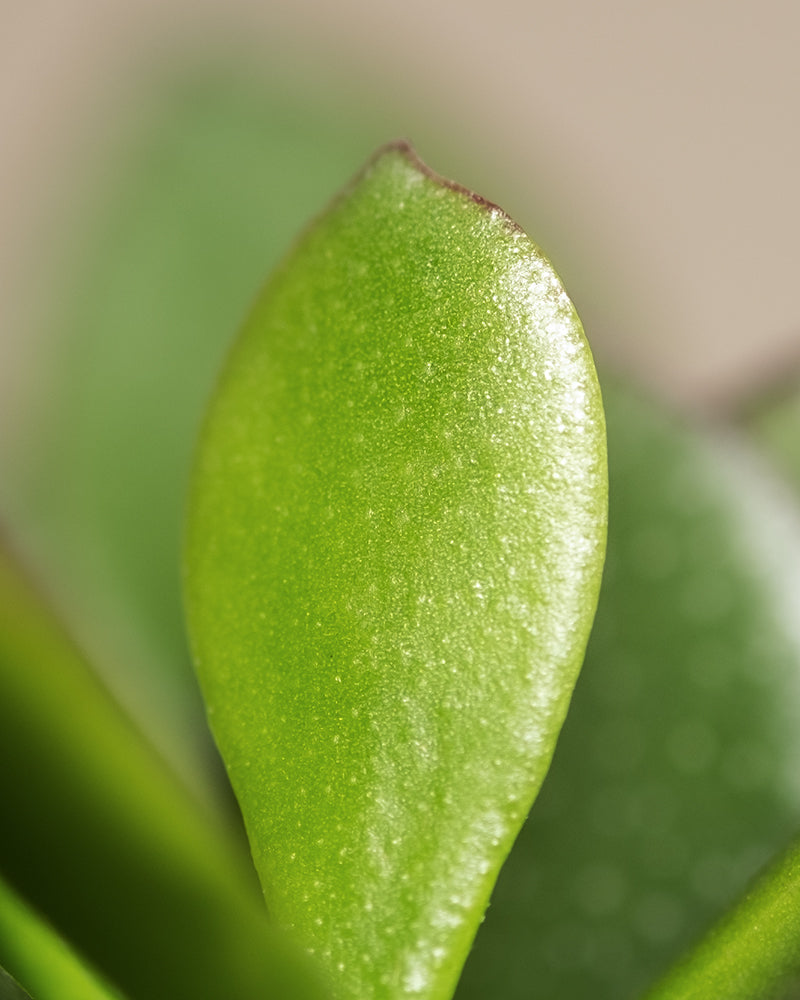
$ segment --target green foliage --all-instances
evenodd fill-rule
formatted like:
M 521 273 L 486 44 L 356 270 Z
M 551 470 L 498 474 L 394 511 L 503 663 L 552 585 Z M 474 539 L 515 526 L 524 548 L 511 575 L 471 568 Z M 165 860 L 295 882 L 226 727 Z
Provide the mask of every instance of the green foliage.
M 227 346 L 265 278 L 302 227 L 386 135 L 362 116 L 349 123 L 329 109 L 321 94 L 265 97 L 250 86 L 214 77 L 164 89 L 153 121 L 122 148 L 99 191 L 92 184 L 90 204 L 80 204 L 74 229 L 89 245 L 85 260 L 70 233 L 71 294 L 57 304 L 41 373 L 42 399 L 19 433 L 19 453 L 0 478 L 0 503 L 15 532 L 42 567 L 77 636 L 147 733 L 198 787 L 208 782 L 209 753 L 200 736 L 205 730 L 186 645 L 179 584 L 180 534 L 192 445 L 206 400 Z
M 608 383 L 612 498 L 608 568 L 587 660 L 547 782 L 502 874 L 458 997 L 632 998 L 716 916 L 718 928 L 655 989 L 658 1000 L 725 995 L 765 1000 L 794 964 L 794 867 L 780 866 L 726 918 L 720 914 L 798 821 L 793 674 L 798 656 L 731 518 L 745 483 L 722 476 L 712 447 Z M 319 92 L 307 100 L 255 93 L 219 79 L 161 100 L 161 118 L 109 195 L 112 210 L 99 239 L 78 215 L 90 244 L 77 295 L 59 315 L 65 343 L 45 392 L 52 405 L 34 432 L 20 438 L 20 462 L 0 475 L 1 503 L 70 615 L 70 623 L 151 737 L 195 780 L 210 762 L 196 723 L 201 704 L 187 668 L 178 589 L 179 522 L 191 441 L 213 373 L 258 284 L 300 226 L 388 129 L 328 112 Z M 168 996 L 306 997 L 305 975 L 263 925 L 263 911 L 248 884 L 247 860 L 217 815 L 197 805 L 95 679 L 48 609 L 12 564 L 2 560 L 0 601 L 0 867 L 61 932 L 133 998 Z M 387 576 L 394 541 L 422 560 L 425 541 L 409 526 L 374 525 L 385 562 L 377 567 L 363 557 L 367 537 L 356 536 L 335 572 L 366 562 L 363 584 Z M 749 425 L 781 461 L 796 462 L 796 416 L 790 404 L 761 408 Z M 309 660 L 357 648 L 358 630 L 337 610 L 347 594 L 326 592 L 338 615 L 308 629 Z M 414 764 L 414 734 L 439 726 L 444 710 L 411 713 L 402 670 L 389 680 L 400 711 L 384 714 Z M 348 732 L 362 737 L 373 691 L 363 684 L 364 716 L 320 719 L 308 745 Z M 385 511 L 403 500 L 423 516 L 445 501 L 441 475 L 429 495 L 378 494 Z M 412 894 L 393 886 L 403 906 L 418 908 L 427 874 L 405 842 Z M 8 923 L 0 931 L 0 966 L 17 975 L 9 956 L 20 934 Z M 318 712 L 351 704 L 321 688 L 302 694 Z M 416 424 L 419 441 L 432 446 L 447 417 L 431 407 L 431 422 Z M 322 790 L 306 815 L 322 823 L 329 806 L 322 772 L 305 786 Z M 381 608 L 413 607 L 413 591 L 384 588 Z M 26 994 L 0 968 L 0 998 Z M 432 379 L 417 388 L 430 404 L 442 387 Z M 309 563 L 327 573 L 333 560 L 320 548 Z M 306 521 L 308 544 L 333 530 Z M 759 545 L 770 515 L 748 525 Z M 340 496 L 359 496 L 358 483 L 337 482 Z M 334 819 L 322 833 L 328 848 L 339 835 Z M 441 817 L 430 807 L 422 844 Z M 352 463 L 354 454 L 336 437 L 334 451 Z M 379 646 L 400 665 L 404 647 Z M 476 853 L 464 862 L 471 871 L 487 859 Z M 359 765 L 353 745 L 338 758 Z M 388 429 L 399 460 L 400 430 Z M 47 977 L 47 949 L 36 952 Z M 411 636 L 421 648 L 430 630 Z M 484 651 L 492 637 L 475 632 Z
M 800 991 L 800 843 L 795 843 L 770 868 L 685 959 L 669 972 L 661 982 L 646 996 L 645 1000 L 701 1000 L 709 996 L 724 997 L 728 1000 L 770 1000 L 796 998 Z
M 748 431 L 775 462 L 795 490 L 800 490 L 800 394 L 793 381 L 790 391 L 785 391 L 758 401 L 749 411 L 742 415 L 742 422 Z
M 290 958 L 268 925 L 243 860 L 219 820 L 190 796 L 105 690 L 25 576 L 0 547 L 0 760 L 0 799 L 3 815 L 0 831 L 1 866 L 15 884 L 101 970 L 133 996 L 193 1000 L 217 997 L 221 981 L 241 1000 L 283 996 L 284 984 L 296 978 Z M 0 964 L 6 964 L 18 937 L 13 920 L 0 930 Z M 4 912 L 16 912 L 10 896 Z
M 30 995 L 0 966 L 0 1000 L 31 1000 Z
M 604 382 L 604 397 L 609 439 L 609 531 L 606 567 L 593 633 L 555 758 L 540 796 L 502 872 L 490 908 L 458 989 L 459 1000 L 499 995 L 506 1000 L 528 1000 L 533 982 L 541 996 L 572 1000 L 633 1000 L 731 903 L 770 856 L 784 846 L 799 824 L 796 765 L 800 740 L 797 722 L 797 645 L 792 624 L 777 616 L 762 566 L 743 539 L 743 527 L 763 543 L 765 526 L 779 517 L 773 505 L 751 512 L 742 505 L 754 474 L 751 463 L 732 462 L 726 441 L 688 426 L 613 381 Z M 787 564 L 797 557 L 797 538 L 781 538 Z
M 32 1000 L 20 984 L 20 980 L 30 989 L 35 1000 L 122 1000 L 121 994 L 102 981 L 67 944 L 28 907 L 16 895 L 4 881 L 0 878 L 0 959 L 0 999 L 5 1000 Z
M 315 225 L 269 283 L 228 363 L 204 429 L 190 507 L 187 584 L 190 631 L 212 725 L 239 799 L 270 909 L 319 957 L 341 997 L 450 996 L 501 864 L 546 772 L 588 637 L 604 554 L 606 486 L 604 432 L 599 392 L 579 322 L 550 265 L 505 214 L 431 175 L 406 147 L 389 147 Z

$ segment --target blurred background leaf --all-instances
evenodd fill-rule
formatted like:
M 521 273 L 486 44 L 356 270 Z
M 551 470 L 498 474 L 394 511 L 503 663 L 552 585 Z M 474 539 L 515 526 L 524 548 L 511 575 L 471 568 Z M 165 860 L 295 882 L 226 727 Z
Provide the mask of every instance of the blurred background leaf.
M 164 1000 L 216 998 L 223 988 L 242 1000 L 270 997 L 308 1000 L 318 994 L 303 980 L 304 969 L 270 925 L 245 848 L 209 809 L 196 802 L 114 701 L 15 560 L 0 546 L 0 803 L 0 869 L 10 883 L 102 972 L 132 995 Z M 37 968 L 37 937 L 22 905 L 0 884 L 0 963 L 20 945 L 26 968 Z M 44 959 L 41 975 L 53 974 Z M 49 994 L 55 996 L 56 976 Z
M 0 996 L 5 1000 L 30 1000 L 29 994 L 19 987 L 22 981 L 32 992 L 36 1000 L 121 1000 L 122 995 L 114 988 L 102 980 L 92 968 L 33 910 L 0 878 Z
M 0 1000 L 32 1000 L 29 994 L 4 970 L 0 967 Z
M 770 495 L 755 508 L 743 500 L 759 470 L 722 439 L 676 420 L 608 379 L 603 387 L 608 422 L 610 499 L 608 555 L 600 603 L 586 660 L 548 778 L 498 882 L 492 904 L 459 988 L 459 1000 L 497 994 L 505 997 L 632 998 L 681 953 L 795 831 L 800 821 L 797 769 L 800 736 L 797 629 L 777 612 L 773 590 L 792 584 L 791 573 L 779 579 L 758 547 L 766 544 L 784 510 Z M 800 558 L 800 522 L 795 511 L 779 540 L 788 568 Z
M 270 95 L 223 74 L 212 76 L 167 85 L 153 117 L 124 145 L 124 159 L 94 203 L 83 202 L 88 232 L 82 243 L 85 250 L 69 268 L 74 285 L 49 334 L 56 357 L 48 366 L 46 393 L 3 484 L 1 501 L 12 514 L 14 527 L 50 579 L 58 601 L 66 607 L 74 629 L 148 732 L 197 783 L 208 763 L 197 723 L 201 710 L 185 645 L 179 589 L 180 526 L 190 456 L 200 417 L 226 349 L 266 276 L 300 231 L 383 138 L 367 118 L 344 125 L 328 116 L 322 95 Z
M 755 441 L 770 457 L 776 467 L 795 491 L 800 492 L 800 390 L 796 373 L 787 386 L 784 378 L 776 393 L 768 390 L 761 397 L 756 399 L 740 413 L 740 422 Z

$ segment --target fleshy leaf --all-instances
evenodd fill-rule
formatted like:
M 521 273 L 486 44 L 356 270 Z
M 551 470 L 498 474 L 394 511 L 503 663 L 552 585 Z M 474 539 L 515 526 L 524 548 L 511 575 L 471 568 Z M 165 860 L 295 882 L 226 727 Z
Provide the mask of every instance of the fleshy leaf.
M 239 799 L 270 910 L 320 959 L 338 999 L 450 996 L 498 873 L 547 769 L 581 661 L 596 602 L 605 542 L 606 477 L 603 415 L 594 370 L 577 316 L 549 262 L 500 209 L 430 173 L 403 143 L 385 149 L 305 236 L 268 285 L 227 364 L 206 423 L 195 468 L 187 541 L 187 601 L 194 654 L 214 731 Z

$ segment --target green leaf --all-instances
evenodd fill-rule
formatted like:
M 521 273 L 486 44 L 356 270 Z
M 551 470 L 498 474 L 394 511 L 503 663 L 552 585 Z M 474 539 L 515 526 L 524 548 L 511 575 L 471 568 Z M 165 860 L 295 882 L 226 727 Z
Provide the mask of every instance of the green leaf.
M 757 402 L 751 405 L 740 416 L 741 421 L 795 489 L 800 489 L 800 391 L 794 378 L 790 386 L 779 386 L 772 395 L 761 395 Z
M 254 878 L 217 818 L 195 802 L 104 689 L 27 579 L 0 546 L 0 859 L 8 877 L 95 965 L 132 995 L 158 1000 L 213 1000 L 224 994 L 244 1000 L 309 996 L 301 973 L 269 926 Z
M 405 145 L 389 146 L 313 226 L 268 285 L 227 365 L 206 423 L 196 463 L 187 536 L 187 601 L 195 659 L 216 737 L 238 796 L 269 907 L 322 962 L 338 998 L 449 997 L 498 872 L 544 776 L 582 658 L 597 596 L 605 539 L 606 477 L 603 416 L 593 365 L 576 315 L 549 263 L 504 212 L 430 173 Z
M 606 570 L 593 632 L 571 706 L 545 786 L 505 866 L 458 990 L 459 1000 L 528 1000 L 532 995 L 570 1000 L 633 1000 L 732 903 L 768 858 L 785 845 L 800 823 L 796 761 L 800 752 L 800 714 L 797 568 L 800 563 L 800 534 L 795 510 L 772 491 L 762 463 L 735 438 L 685 423 L 636 393 L 601 375 L 608 428 L 610 503 Z M 709 990 L 710 999 L 728 995 Z
M 104 982 L 73 950 L 68 944 L 14 893 L 0 877 L 0 999 L 7 1000 L 30 1000 L 29 996 L 15 980 L 23 981 L 38 1000 L 121 1000 L 121 994 Z M 11 970 L 13 977 L 4 970 Z
M 789 996 L 796 997 L 800 988 L 800 842 L 796 842 L 784 853 L 694 949 L 687 957 L 673 968 L 654 989 L 647 993 L 646 1000 L 704 1000 L 708 997 L 724 997 L 728 1000 L 775 1000 Z
M 32 1000 L 29 994 L 0 966 L 0 1000 Z

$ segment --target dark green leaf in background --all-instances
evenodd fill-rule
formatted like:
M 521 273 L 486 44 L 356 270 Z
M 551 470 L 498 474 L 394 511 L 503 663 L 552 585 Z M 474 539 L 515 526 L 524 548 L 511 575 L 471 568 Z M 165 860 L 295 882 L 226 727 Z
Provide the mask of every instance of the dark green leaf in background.
M 32 1000 L 31 996 L 0 966 L 0 1000 Z
M 503 872 L 458 993 L 460 1000 L 498 996 L 508 1000 L 554 997 L 564 1000 L 632 1000 L 697 937 L 800 826 L 797 773 L 800 744 L 796 616 L 779 617 L 774 594 L 792 586 L 762 563 L 783 513 L 772 504 L 750 512 L 743 501 L 765 469 L 754 462 L 730 462 L 724 440 L 690 429 L 611 381 L 604 384 L 609 440 L 610 511 L 607 566 L 595 626 L 571 708 L 546 784 Z M 797 530 L 778 537 L 788 567 L 798 562 Z
M 68 944 L 10 889 L 0 877 L 0 1000 L 30 1000 L 29 994 L 19 986 L 21 980 L 37 1000 L 122 1000 L 122 995 L 104 981 Z
M 721 919 L 692 951 L 675 965 L 648 995 L 645 1000 L 705 1000 L 707 996 L 724 997 L 728 1000 L 796 1000 L 800 993 L 800 842 L 795 841 Z
M 83 657 L 14 561 L 0 547 L 0 868 L 15 887 L 104 973 L 132 996 L 158 1000 L 215 1000 L 224 992 L 238 1000 L 307 1000 L 310 994 L 295 963 L 269 926 L 248 862 L 216 817 L 193 800 L 92 673 Z M 0 963 L 15 938 L 0 932 Z

